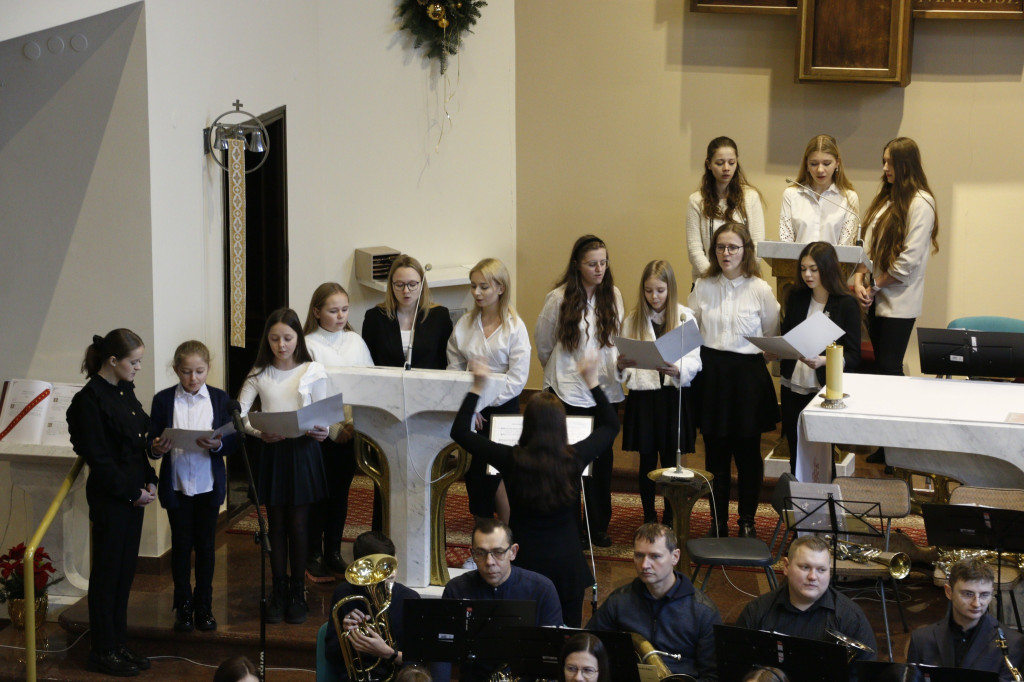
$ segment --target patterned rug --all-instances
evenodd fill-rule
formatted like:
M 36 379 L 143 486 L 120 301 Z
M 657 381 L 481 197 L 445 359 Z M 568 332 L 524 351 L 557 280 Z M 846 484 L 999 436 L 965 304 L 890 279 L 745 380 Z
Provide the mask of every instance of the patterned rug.
M 642 524 L 643 514 L 639 496 L 631 493 L 613 493 L 613 514 L 608 532 L 614 543 L 609 548 L 594 547 L 595 558 L 622 561 L 632 561 L 632 537 L 637 527 Z M 445 510 L 447 547 L 446 556 L 449 567 L 460 567 L 469 555 L 473 518 L 469 512 L 464 483 L 456 482 L 449 490 Z M 365 476 L 359 475 L 354 478 L 349 497 L 349 509 L 344 540 L 350 542 L 358 535 L 369 530 L 372 516 L 372 482 Z M 893 528 L 904 534 L 917 545 L 923 546 L 926 540 L 923 518 L 913 515 L 893 522 Z M 691 537 L 704 537 L 710 529 L 709 501 L 705 497 L 697 502 L 691 515 Z M 755 520 L 758 537 L 768 543 L 776 526 L 778 516 L 770 505 L 761 503 Z M 250 534 L 256 530 L 256 515 L 255 509 L 235 522 L 227 532 L 237 534 Z M 735 536 L 738 520 L 736 502 L 730 502 L 730 532 Z M 662 512 L 662 502 L 659 496 L 657 503 L 659 518 Z

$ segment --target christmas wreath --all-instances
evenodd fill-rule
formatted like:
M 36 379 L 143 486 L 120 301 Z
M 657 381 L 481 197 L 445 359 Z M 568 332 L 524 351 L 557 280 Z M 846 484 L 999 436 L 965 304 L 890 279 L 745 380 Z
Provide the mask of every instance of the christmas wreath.
M 464 32 L 471 32 L 470 29 L 481 15 L 480 8 L 488 4 L 483 0 L 445 0 L 438 2 L 427 0 L 400 0 L 398 11 L 402 21 L 401 29 L 410 31 L 415 38 L 414 47 L 418 48 L 425 44 L 428 46 L 426 57 L 440 60 L 440 73 L 444 74 L 447 68 L 448 56 L 457 54 Z

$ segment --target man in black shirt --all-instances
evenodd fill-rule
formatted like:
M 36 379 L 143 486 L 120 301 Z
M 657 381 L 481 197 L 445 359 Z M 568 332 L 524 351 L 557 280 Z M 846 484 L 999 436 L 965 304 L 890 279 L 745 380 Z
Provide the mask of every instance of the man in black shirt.
M 998 622 L 988 611 L 994 588 L 994 576 L 991 567 L 978 558 L 965 558 L 951 567 L 945 592 L 951 604 L 947 617 L 933 624 L 912 632 L 907 662 L 937 666 L 963 668 L 1000 673 L 1000 680 L 1014 680 L 996 640 L 1004 637 L 1009 657 L 1015 668 L 1024 664 L 1024 638 L 1014 630 L 1001 627 Z
M 746 605 L 737 622 L 737 626 L 823 641 L 835 642 L 826 630 L 836 631 L 872 648 L 872 652 L 858 651 L 857 660 L 875 660 L 877 647 L 873 630 L 861 608 L 847 597 L 830 588 L 831 553 L 828 544 L 818 536 L 801 536 L 792 542 L 784 559 L 784 573 L 788 580 L 775 591 L 762 595 Z

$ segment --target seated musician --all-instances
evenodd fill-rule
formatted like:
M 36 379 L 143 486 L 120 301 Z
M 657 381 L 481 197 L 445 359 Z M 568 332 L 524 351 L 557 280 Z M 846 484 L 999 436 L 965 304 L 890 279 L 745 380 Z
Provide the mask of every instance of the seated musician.
M 718 609 L 706 594 L 696 590 L 689 579 L 674 569 L 680 558 L 675 532 L 670 528 L 658 523 L 648 523 L 639 527 L 634 536 L 634 562 L 638 577 L 611 593 L 587 625 L 587 629 L 634 632 L 650 642 L 654 649 L 683 656 L 679 661 L 666 657 L 662 661 L 676 674 L 683 673 L 704 681 L 717 679 L 714 632 L 714 625 L 722 622 Z
M 519 547 L 513 542 L 512 531 L 505 523 L 495 518 L 478 519 L 473 531 L 471 554 L 477 566 L 476 570 L 465 573 L 449 581 L 442 594 L 442 598 L 455 599 L 495 599 L 536 601 L 536 626 L 561 626 L 563 622 L 559 598 L 553 583 L 545 576 L 512 565 Z M 459 680 L 487 680 L 492 670 L 485 664 L 473 663 L 470 670 L 461 669 Z M 448 664 L 431 664 L 431 673 L 435 681 L 445 681 L 450 679 L 452 667 Z
M 354 629 L 363 622 L 372 620 L 371 615 L 364 612 L 360 606 L 366 606 L 356 600 L 345 605 L 341 613 L 343 626 L 346 631 L 353 631 L 347 639 L 354 650 L 364 655 L 364 661 L 379 657 L 395 666 L 401 666 L 403 662 L 400 648 L 402 640 L 404 622 L 403 607 L 405 599 L 418 599 L 420 594 L 397 582 L 392 586 L 391 605 L 388 611 L 388 620 L 394 643 L 387 643 L 374 628 L 368 627 L 365 633 Z M 380 531 L 367 531 L 356 537 L 353 547 L 354 562 L 370 554 L 385 554 L 393 556 L 397 553 L 394 543 Z M 347 679 L 344 659 L 335 627 L 329 619 L 325 642 L 325 655 L 329 662 L 338 668 L 343 679 Z M 333 612 L 334 606 L 344 597 L 357 594 L 366 597 L 368 593 L 365 587 L 342 581 L 334 590 L 329 613 Z
M 792 542 L 783 561 L 786 582 L 777 589 L 752 600 L 743 610 L 736 625 L 744 628 L 778 632 L 788 635 L 829 642 L 836 641 L 825 630 L 832 630 L 877 650 L 873 629 L 862 609 L 850 599 L 830 587 L 831 554 L 829 545 L 818 536 L 800 536 Z M 874 652 L 858 651 L 857 660 L 876 660 Z
M 978 558 L 964 558 L 952 566 L 944 592 L 951 603 L 948 615 L 938 622 L 915 630 L 911 636 L 907 662 L 937 666 L 962 668 L 1000 673 L 1000 680 L 1013 680 L 1011 673 L 1005 662 L 1002 650 L 997 644 L 999 623 L 988 611 L 994 589 L 994 575 L 991 567 Z M 1014 630 L 1003 627 L 1009 658 L 1016 668 L 1024 664 L 1024 637 Z

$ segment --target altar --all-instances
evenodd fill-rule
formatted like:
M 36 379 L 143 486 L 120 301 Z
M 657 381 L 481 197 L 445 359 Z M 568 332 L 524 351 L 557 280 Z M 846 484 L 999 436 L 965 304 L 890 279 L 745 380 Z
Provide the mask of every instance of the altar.
M 1001 382 L 848 374 L 844 378 L 844 391 L 849 394 L 845 409 L 824 409 L 817 397 L 801 414 L 798 427 L 800 431 L 797 478 L 801 481 L 826 482 L 830 477 L 831 443 L 885 446 L 887 465 L 944 475 L 968 485 L 1024 489 L 1024 403 L 1024 385 Z

